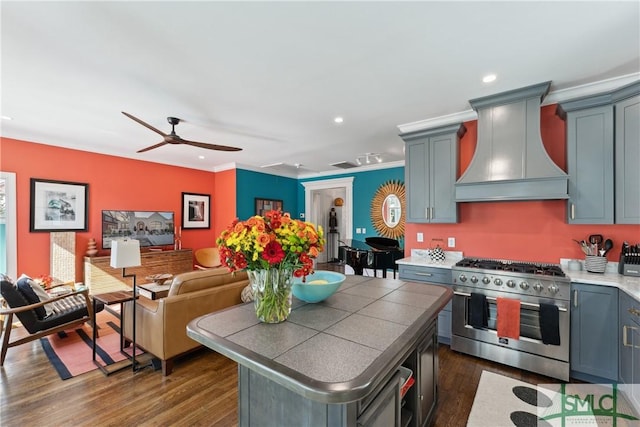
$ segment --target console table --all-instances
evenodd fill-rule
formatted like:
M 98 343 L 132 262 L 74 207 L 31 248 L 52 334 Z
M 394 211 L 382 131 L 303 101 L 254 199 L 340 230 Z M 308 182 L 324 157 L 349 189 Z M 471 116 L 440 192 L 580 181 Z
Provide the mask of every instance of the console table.
M 127 273 L 136 274 L 138 278 L 143 278 L 150 275 L 168 273 L 174 275 L 193 270 L 193 254 L 191 249 L 183 249 L 181 250 L 174 250 L 154 252 L 147 252 L 141 253 L 141 266 L 127 268 Z M 88 257 L 84 256 L 84 283 L 89 289 L 90 294 L 95 294 L 106 293 L 115 291 L 130 290 L 131 286 L 125 280 L 122 276 L 122 269 L 110 267 L 110 256 L 104 256 Z

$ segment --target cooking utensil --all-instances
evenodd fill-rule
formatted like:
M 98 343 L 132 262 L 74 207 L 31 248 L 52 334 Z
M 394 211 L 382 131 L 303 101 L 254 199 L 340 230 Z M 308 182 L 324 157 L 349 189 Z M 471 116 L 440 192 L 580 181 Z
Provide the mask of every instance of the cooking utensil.
M 579 246 L 580 244 L 581 249 L 585 255 L 591 255 L 590 250 L 590 249 L 584 240 L 580 241 L 573 239 Z
M 589 241 L 592 245 L 592 251 L 591 255 L 597 255 L 600 245 L 603 241 L 603 236 L 599 234 L 591 234 L 593 235 L 589 235 L 588 239 Z
M 603 248 L 604 252 L 602 256 L 606 256 L 606 255 L 613 247 L 613 241 L 610 239 L 606 239 L 604 243 Z

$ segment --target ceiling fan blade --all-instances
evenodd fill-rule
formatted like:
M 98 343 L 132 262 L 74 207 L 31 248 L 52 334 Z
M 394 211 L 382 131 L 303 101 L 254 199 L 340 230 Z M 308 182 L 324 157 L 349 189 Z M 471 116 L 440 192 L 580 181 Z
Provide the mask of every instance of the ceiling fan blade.
M 164 137 L 168 136 L 167 135 L 161 131 L 130 114 L 123 111 L 121 113 L 133 120 L 153 131 L 159 134 Z
M 167 144 L 168 143 L 164 141 L 159 143 L 142 149 L 137 151 L 137 153 L 140 153 L 148 151 L 159 147 Z
M 198 142 L 186 140 L 180 138 L 180 142 L 189 145 L 202 148 L 215 150 L 222 151 L 241 151 L 242 148 L 213 144 Z

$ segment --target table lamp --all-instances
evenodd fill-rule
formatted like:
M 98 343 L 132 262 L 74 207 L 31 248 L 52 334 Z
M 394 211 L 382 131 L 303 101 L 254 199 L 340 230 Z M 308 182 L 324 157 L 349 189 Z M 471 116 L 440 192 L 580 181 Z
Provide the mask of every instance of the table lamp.
M 111 245 L 111 252 L 110 265 L 114 268 L 122 268 L 122 274 L 123 278 L 131 277 L 133 281 L 133 289 L 132 337 L 132 364 L 134 373 L 137 370 L 135 358 L 136 350 L 136 301 L 137 297 L 136 278 L 136 274 L 126 274 L 126 267 L 133 267 L 141 265 L 140 246 L 139 241 L 134 239 L 127 239 L 121 240 L 113 239 Z

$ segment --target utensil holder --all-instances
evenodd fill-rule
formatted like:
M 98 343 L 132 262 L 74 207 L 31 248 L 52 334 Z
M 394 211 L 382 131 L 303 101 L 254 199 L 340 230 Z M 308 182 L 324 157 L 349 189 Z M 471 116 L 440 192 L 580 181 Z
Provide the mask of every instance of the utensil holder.
M 607 261 L 606 257 L 597 256 L 593 256 L 587 255 L 585 258 L 585 267 L 586 271 L 594 273 L 604 273 L 606 269 Z

